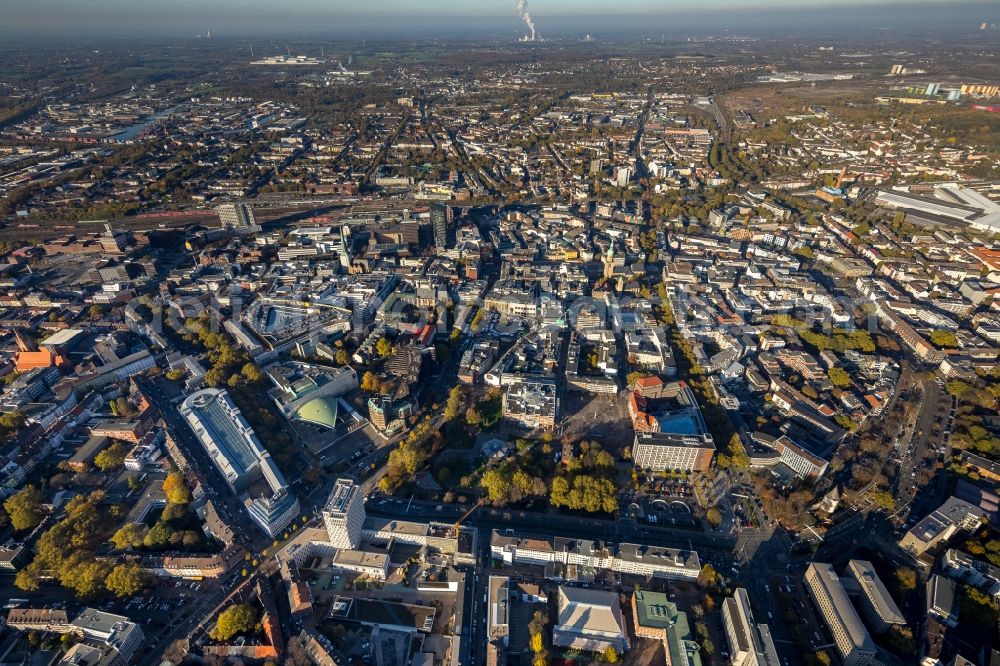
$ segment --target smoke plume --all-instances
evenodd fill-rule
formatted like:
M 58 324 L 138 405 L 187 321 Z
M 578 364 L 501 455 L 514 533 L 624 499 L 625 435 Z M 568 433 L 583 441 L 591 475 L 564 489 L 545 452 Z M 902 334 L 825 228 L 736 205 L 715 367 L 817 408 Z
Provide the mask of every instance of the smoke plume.
M 517 0 L 516 9 L 518 15 L 521 19 L 526 24 L 530 31 L 530 36 L 526 39 L 529 41 L 536 41 L 538 37 L 534 21 L 527 8 L 527 0 Z

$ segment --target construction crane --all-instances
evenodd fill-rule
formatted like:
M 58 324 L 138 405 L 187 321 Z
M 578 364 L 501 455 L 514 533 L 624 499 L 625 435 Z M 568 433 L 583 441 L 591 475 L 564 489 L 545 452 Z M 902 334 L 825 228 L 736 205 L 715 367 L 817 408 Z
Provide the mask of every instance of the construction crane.
M 461 524 L 475 511 L 484 503 L 485 499 L 481 498 L 453 524 L 453 537 L 457 538 Z

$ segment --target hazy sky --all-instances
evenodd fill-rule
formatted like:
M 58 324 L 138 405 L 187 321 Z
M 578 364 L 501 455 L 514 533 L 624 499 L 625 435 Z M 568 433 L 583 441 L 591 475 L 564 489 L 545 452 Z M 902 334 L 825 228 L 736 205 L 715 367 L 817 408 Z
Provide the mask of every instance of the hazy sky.
M 466 29 L 472 20 L 495 29 L 516 30 L 515 0 L 99 0 L 0 0 L 0 30 L 10 33 L 20 31 L 36 34 L 78 32 L 144 33 L 195 30 L 201 25 L 220 35 L 277 30 L 310 29 L 314 31 L 376 28 L 412 16 L 416 25 L 440 28 L 442 32 Z M 550 28 L 558 30 L 561 18 L 574 17 L 573 28 L 584 27 L 583 20 L 592 16 L 595 31 L 602 27 L 601 15 L 622 21 L 628 16 L 682 16 L 723 22 L 729 19 L 737 28 L 741 22 L 734 18 L 743 15 L 771 20 L 804 19 L 812 13 L 821 28 L 829 17 L 857 21 L 865 18 L 914 22 L 926 17 L 930 28 L 943 18 L 953 21 L 998 20 L 997 0 L 697 0 L 529 0 L 529 11 L 543 22 L 548 17 Z
M 346 13 L 354 15 L 393 13 L 410 15 L 428 13 L 472 16 L 477 15 L 503 15 L 513 13 L 514 0 L 371 0 L 364 2 L 340 0 L 51 0 L 5 0 L 1 4 L 5 15 L 10 12 L 40 20 L 57 18 L 49 12 L 70 10 L 76 13 L 124 14 L 133 15 L 191 12 L 216 14 L 227 11 L 271 13 L 276 10 L 289 13 L 328 14 Z M 651 14 L 675 11 L 691 11 L 692 7 L 708 10 L 760 8 L 790 8 L 864 6 L 887 6 L 908 4 L 943 5 L 966 4 L 950 0 L 701 0 L 695 4 L 688 0 L 529 0 L 530 10 L 537 15 L 579 14 L 583 13 L 614 14 L 624 12 Z

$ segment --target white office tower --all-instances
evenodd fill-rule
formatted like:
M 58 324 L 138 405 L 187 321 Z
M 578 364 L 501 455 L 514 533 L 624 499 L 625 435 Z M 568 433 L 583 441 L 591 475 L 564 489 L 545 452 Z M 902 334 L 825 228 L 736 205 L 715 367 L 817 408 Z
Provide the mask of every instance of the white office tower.
M 216 208 L 216 211 L 219 216 L 221 226 L 238 232 L 245 231 L 259 231 L 260 227 L 256 223 L 253 209 L 250 205 L 243 203 L 234 203 L 230 204 L 223 204 Z
M 356 549 L 360 545 L 362 529 L 366 516 L 360 489 L 351 479 L 338 479 L 323 510 L 323 516 L 331 545 L 340 549 Z
M 781 666 L 768 625 L 755 623 L 752 613 L 747 589 L 737 588 L 733 597 L 724 600 L 722 610 L 725 632 L 730 648 L 732 666 Z

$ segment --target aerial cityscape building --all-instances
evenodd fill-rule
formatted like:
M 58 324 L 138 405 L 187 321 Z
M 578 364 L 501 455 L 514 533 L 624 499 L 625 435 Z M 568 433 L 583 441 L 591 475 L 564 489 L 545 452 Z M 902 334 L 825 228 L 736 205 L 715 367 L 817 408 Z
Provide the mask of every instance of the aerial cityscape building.
M 1000 57 L 990 3 L 950 0 L 776 3 L 564 3 L 518 0 L 495 3 L 231 3 L 74 3 L 53 0 L 0 7 L 5 67 L 0 68 L 0 632 L 0 664 L 136 666 L 541 666 L 597 663 L 684 666 L 994 666 L 1000 659 Z
M 254 432 L 225 390 L 209 388 L 190 394 L 179 406 L 180 413 L 234 493 L 238 494 L 245 503 L 251 518 L 269 537 L 279 535 L 299 514 L 300 506 L 270 454 L 264 449 Z M 259 482 L 265 483 L 263 488 L 257 489 Z

